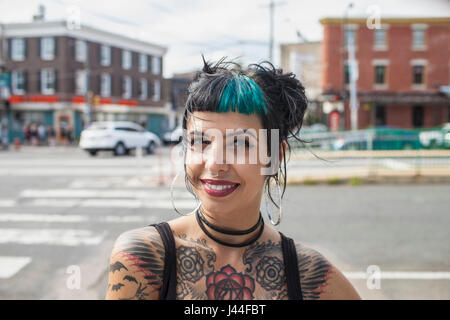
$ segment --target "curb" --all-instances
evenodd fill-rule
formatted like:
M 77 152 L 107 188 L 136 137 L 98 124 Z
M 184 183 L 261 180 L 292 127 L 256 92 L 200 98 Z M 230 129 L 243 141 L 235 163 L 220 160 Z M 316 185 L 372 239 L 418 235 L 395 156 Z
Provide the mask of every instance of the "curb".
M 381 184 L 437 184 L 450 183 L 450 175 L 436 176 L 415 175 L 409 176 L 398 176 L 394 175 L 388 176 L 350 176 L 346 177 L 329 175 L 331 176 L 311 177 L 288 177 L 287 181 L 287 185 L 352 185 L 350 186 Z

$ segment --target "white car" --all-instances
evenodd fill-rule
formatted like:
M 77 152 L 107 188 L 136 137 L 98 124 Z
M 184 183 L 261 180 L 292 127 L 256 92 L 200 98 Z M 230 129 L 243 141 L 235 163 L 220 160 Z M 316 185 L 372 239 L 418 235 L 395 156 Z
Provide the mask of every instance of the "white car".
M 441 127 L 422 131 L 419 135 L 420 142 L 424 148 L 450 148 L 450 123 L 444 123 Z
M 163 139 L 164 143 L 167 144 L 176 144 L 181 142 L 183 137 L 183 130 L 181 126 L 177 126 L 173 131 L 167 132 L 164 134 Z
M 162 145 L 158 136 L 153 133 L 148 131 L 136 123 L 128 121 L 99 121 L 97 122 L 93 122 L 89 127 L 82 131 L 80 139 L 79 147 L 94 156 L 96 155 L 98 151 L 113 151 L 116 156 L 128 154 L 130 149 L 135 149 L 139 147 L 143 148 L 149 154 L 154 153 L 156 148 Z

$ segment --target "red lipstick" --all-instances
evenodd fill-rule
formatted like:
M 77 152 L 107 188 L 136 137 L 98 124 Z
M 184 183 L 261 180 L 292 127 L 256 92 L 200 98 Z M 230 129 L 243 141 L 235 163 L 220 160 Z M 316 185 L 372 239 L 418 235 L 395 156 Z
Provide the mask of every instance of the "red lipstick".
M 236 190 L 239 186 L 239 185 L 240 184 L 229 181 L 223 180 L 201 179 L 200 179 L 202 183 L 204 191 L 209 195 L 211 196 L 218 197 L 224 197 L 230 194 Z M 225 186 L 232 186 L 230 187 L 224 188 L 220 190 L 214 189 L 210 186 L 220 186 L 218 185 Z

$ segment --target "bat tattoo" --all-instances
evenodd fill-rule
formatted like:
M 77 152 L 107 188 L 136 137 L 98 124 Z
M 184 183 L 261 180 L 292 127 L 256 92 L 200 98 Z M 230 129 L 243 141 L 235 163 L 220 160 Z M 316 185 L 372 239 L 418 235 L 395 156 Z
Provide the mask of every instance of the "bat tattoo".
M 125 285 L 121 283 L 119 283 L 112 286 L 112 291 L 116 291 L 120 290 L 121 287 Z
M 119 270 L 124 269 L 128 271 L 128 269 L 120 262 L 118 261 L 114 263 L 115 264 L 110 265 L 110 272 L 114 273 L 116 271 L 121 271 Z
M 134 283 L 138 284 L 137 280 L 132 276 L 127 275 L 127 276 L 124 277 L 123 280 L 127 280 L 131 282 L 136 282 Z

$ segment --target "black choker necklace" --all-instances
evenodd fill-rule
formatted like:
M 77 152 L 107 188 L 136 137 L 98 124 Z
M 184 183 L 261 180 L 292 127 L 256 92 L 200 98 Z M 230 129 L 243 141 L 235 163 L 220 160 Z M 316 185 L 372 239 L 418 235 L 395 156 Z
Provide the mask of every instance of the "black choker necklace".
M 197 221 L 200 227 L 207 236 L 216 242 L 222 245 L 232 247 L 243 247 L 251 244 L 258 240 L 262 234 L 264 229 L 264 222 L 260 213 L 260 218 L 255 226 L 247 230 L 241 231 L 232 231 L 226 230 L 226 232 L 223 232 L 223 230 L 215 226 L 211 229 L 217 230 L 216 231 L 224 233 L 229 234 L 236 235 L 236 232 L 238 233 L 237 235 L 247 234 L 255 230 L 261 224 L 259 232 L 252 238 L 242 243 L 235 244 L 226 242 L 216 238 L 207 230 L 203 223 L 206 219 L 202 215 L 200 212 L 200 208 L 196 212 Z M 204 222 L 209 226 L 213 224 Z
M 265 223 L 264 222 L 260 211 L 260 214 L 258 222 L 253 226 L 247 230 L 243 230 L 235 231 L 223 229 L 214 225 L 207 220 L 202 214 L 200 209 L 197 210 L 197 211 L 200 218 L 204 224 L 205 224 L 212 229 L 220 233 L 226 234 L 229 235 L 245 235 L 250 233 L 256 230 L 261 223 Z

